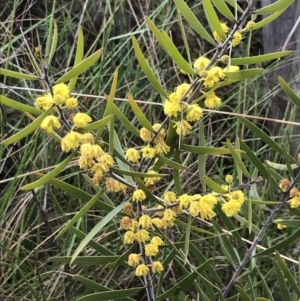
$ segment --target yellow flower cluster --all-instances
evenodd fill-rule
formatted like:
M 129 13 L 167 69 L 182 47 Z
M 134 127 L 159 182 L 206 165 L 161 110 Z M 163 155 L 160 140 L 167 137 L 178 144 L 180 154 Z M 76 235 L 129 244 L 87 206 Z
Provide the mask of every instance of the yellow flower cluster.
M 294 187 L 290 191 L 290 198 L 289 203 L 291 208 L 296 208 L 300 207 L 300 193 L 298 189 Z M 286 188 L 282 191 L 286 191 L 289 185 L 290 184 L 288 179 L 283 179 L 281 182 L 284 180 L 286 180 L 287 183 L 285 183 Z
M 170 151 L 170 147 L 166 144 L 165 139 L 166 133 L 164 128 L 161 128 L 161 123 L 157 123 L 152 125 L 154 132 L 152 132 L 149 130 L 143 127 L 140 130 L 140 137 L 143 141 L 147 143 L 152 142 L 153 146 L 149 144 L 145 145 L 141 150 L 143 158 L 147 158 L 151 159 L 153 158 L 158 154 L 162 155 L 166 154 Z M 133 162 L 134 157 L 131 158 L 128 154 L 127 158 L 132 162 Z M 155 132 L 156 134 L 155 138 L 154 139 Z
M 62 83 L 56 85 L 54 85 L 52 91 L 53 89 L 53 96 L 50 92 L 42 96 L 37 97 L 35 101 L 36 105 L 44 110 L 48 110 L 49 109 L 55 105 L 59 106 L 61 108 L 65 108 L 72 109 L 77 108 L 78 104 L 78 102 L 76 98 L 72 97 L 70 97 L 70 92 L 69 88 L 66 84 Z
M 215 30 L 213 33 L 213 35 L 215 40 L 219 43 L 221 43 L 223 40 Z M 221 23 L 221 27 L 223 32 L 226 34 L 228 33 L 229 29 L 229 28 L 226 23 Z
M 223 205 L 222 206 L 222 210 L 228 217 L 232 217 L 233 216 L 239 212 L 244 202 L 244 193 L 240 190 L 236 190 L 224 195 L 227 199 Z

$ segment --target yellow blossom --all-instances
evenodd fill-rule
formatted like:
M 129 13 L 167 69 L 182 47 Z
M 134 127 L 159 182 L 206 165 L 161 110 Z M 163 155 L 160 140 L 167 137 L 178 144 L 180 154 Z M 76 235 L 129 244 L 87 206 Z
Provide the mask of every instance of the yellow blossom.
M 222 68 L 218 67 L 219 66 L 215 66 L 211 68 L 208 72 L 208 74 L 213 76 L 215 81 L 215 83 L 216 83 L 225 78 L 225 74 Z
M 163 139 L 166 133 L 164 128 L 161 128 L 161 124 L 160 123 L 156 123 L 152 125 L 153 130 L 156 132 L 158 132 L 157 135 L 157 137 L 162 137 Z M 155 144 L 155 139 L 154 142 Z
M 179 94 L 175 92 L 173 92 L 169 94 L 168 98 L 169 102 L 173 103 L 174 104 L 179 104 L 181 99 Z
M 93 150 L 93 146 L 92 145 L 88 143 L 85 143 L 80 146 L 80 151 L 81 155 L 86 156 L 92 157 L 93 159 L 94 154 Z
M 164 104 L 163 106 L 164 112 L 167 116 L 172 117 L 177 117 L 178 113 L 182 111 L 182 105 L 181 107 L 180 103 L 169 101 L 167 100 Z
M 101 160 L 100 159 L 105 153 L 102 148 L 98 145 L 93 145 L 93 156 L 97 158 L 97 160 Z
M 126 233 L 125 231 L 124 237 L 124 241 L 126 244 L 130 244 L 134 243 L 136 235 L 135 234 L 133 231 L 127 231 Z
M 137 163 L 140 158 L 140 154 L 139 154 L 138 150 L 137 150 L 134 148 L 129 148 L 126 152 L 125 157 L 128 161 L 133 163 Z
M 164 216 L 163 215 L 163 212 L 165 208 L 165 207 L 159 204 L 156 206 L 157 212 L 156 214 L 160 217 Z
M 50 109 L 53 105 L 54 104 L 52 96 L 50 93 L 48 93 L 43 96 L 37 97 L 35 101 L 35 103 L 36 105 L 44 110 L 46 110 Z
M 79 128 L 80 127 L 86 126 L 86 125 L 92 121 L 91 117 L 88 115 L 84 113 L 76 113 L 74 117 L 73 118 L 74 125 Z
M 196 104 L 192 105 L 189 105 L 187 109 L 186 121 L 191 122 L 197 121 L 201 119 L 203 115 L 203 112 L 200 106 Z
M 295 196 L 297 197 L 294 197 L 289 200 L 290 204 L 290 207 L 293 208 L 298 208 L 300 205 L 300 198 L 299 196 Z
M 194 201 L 190 204 L 189 211 L 191 215 L 191 216 L 195 217 L 199 215 L 201 210 L 201 207 L 199 201 Z
M 148 274 L 149 272 L 149 268 L 144 264 L 140 264 L 136 269 L 135 273 L 137 277 L 138 276 L 144 276 Z
M 222 57 L 221 55 L 220 61 L 225 64 L 227 64 L 230 58 L 228 55 L 223 55 Z
M 222 205 L 222 211 L 227 215 L 225 216 L 231 217 L 238 213 L 239 212 L 241 208 L 241 204 L 237 201 L 232 199 Z
M 140 189 L 138 189 L 134 191 L 132 199 L 137 202 L 140 201 L 140 202 L 146 199 L 146 195 L 144 191 Z
M 192 126 L 185 120 L 183 120 L 176 122 L 176 123 L 174 127 L 176 127 L 176 132 L 179 136 L 183 136 L 183 137 L 189 134 L 191 130 Z
M 87 169 L 93 166 L 92 170 L 93 172 L 97 174 L 100 179 L 103 175 L 102 169 L 100 172 L 95 172 L 95 170 L 93 168 L 96 168 L 94 164 L 95 164 L 95 160 L 94 162 L 93 157 L 89 156 L 81 155 L 78 162 L 80 168 L 83 169 Z
M 143 229 L 139 230 L 136 232 L 135 239 L 139 242 L 144 242 L 150 239 L 150 236 L 148 231 Z
M 69 88 L 66 84 L 62 83 L 58 84 L 53 86 L 53 92 L 54 96 L 57 95 L 61 95 L 64 99 L 65 101 L 69 96 L 70 92 Z
M 290 180 L 286 178 L 282 178 L 284 179 L 281 179 L 279 186 L 279 188 L 280 188 L 282 192 L 286 192 L 290 184 Z
M 201 71 L 205 69 L 210 62 L 210 60 L 203 56 L 199 57 L 194 63 L 194 67 L 195 71 L 199 73 Z
M 139 218 L 139 226 L 140 226 L 145 229 L 153 227 L 152 226 L 152 220 L 150 216 L 145 214 L 143 215 Z
M 65 102 L 65 106 L 70 109 L 73 109 L 78 107 L 78 100 L 76 98 L 72 97 L 68 98 L 67 98 Z
M 177 93 L 180 99 L 183 98 L 184 94 L 187 98 L 188 97 L 191 95 L 192 91 L 191 90 L 186 94 L 188 95 L 185 95 L 188 90 L 189 90 L 191 85 L 187 83 L 182 83 L 184 84 L 181 84 L 175 88 L 175 93 Z
M 230 193 L 230 199 L 237 201 L 241 206 L 244 202 L 244 195 L 243 191 L 239 190 L 236 190 Z
M 161 179 L 162 178 L 158 176 L 156 177 L 146 177 L 145 176 L 144 181 L 146 185 L 146 186 L 150 186 L 155 184 L 155 183 Z M 157 172 L 153 170 L 150 170 L 146 173 L 153 175 L 159 174 Z
M 131 266 L 137 266 L 140 262 L 141 259 L 139 254 L 138 254 L 133 253 L 129 255 L 128 260 L 128 265 Z
M 248 21 L 245 28 L 248 30 L 249 30 L 253 29 L 256 23 L 252 20 L 250 21 Z
M 282 230 L 288 226 L 281 224 L 277 224 L 277 229 Z
M 152 271 L 153 273 L 157 272 L 159 273 L 163 271 L 164 270 L 163 266 L 160 261 L 154 261 L 152 264 Z
M 216 77 L 212 74 L 207 72 L 206 75 L 206 77 L 204 79 L 204 86 L 208 88 L 212 88 L 216 82 Z
M 120 222 L 120 228 L 123 229 L 127 230 L 131 227 L 132 223 L 132 222 L 131 218 L 130 218 L 126 216 L 122 218 Z
M 60 106 L 64 105 L 65 101 L 65 99 L 62 95 L 58 94 L 56 95 L 54 95 L 53 98 L 53 103 L 56 105 Z
M 163 197 L 165 203 L 168 204 L 172 204 L 177 202 L 177 197 L 175 193 L 171 191 L 167 191 L 167 193 L 166 191 Z
M 61 126 L 61 124 L 59 120 L 56 116 L 50 115 L 45 117 L 40 126 L 42 129 L 49 133 L 51 133 L 53 130 L 53 128 L 59 129 Z
M 223 41 L 224 39 L 223 40 L 215 30 L 213 33 L 213 35 L 215 40 L 219 43 Z M 221 23 L 221 26 L 222 30 L 225 34 L 228 33 L 229 29 L 226 23 Z
M 148 145 L 146 147 L 145 145 L 142 149 L 142 157 L 146 158 L 150 158 L 150 159 L 155 157 L 156 153 L 156 152 L 155 148 L 153 148 Z
M 151 256 L 155 256 L 157 255 L 159 251 L 158 246 L 151 243 L 147 244 L 145 246 L 145 255 L 151 257 Z
M 145 142 L 150 142 L 152 138 L 153 133 L 147 129 L 143 127 L 142 127 L 140 131 L 140 138 Z
M 108 154 L 104 154 L 100 157 L 99 162 L 100 163 L 106 166 L 110 166 L 114 164 L 114 160 L 112 156 Z
M 176 214 L 173 210 L 169 209 L 166 209 L 163 214 L 163 216 L 162 220 L 164 224 L 164 228 L 171 227 L 174 225 L 174 221 L 176 216 Z
M 83 133 L 82 139 L 82 143 L 87 143 L 93 145 L 94 143 L 94 136 L 90 133 L 85 133 L 84 135 Z
M 226 183 L 231 184 L 233 182 L 233 178 L 232 175 L 228 175 L 230 174 L 226 175 L 225 180 Z
M 206 98 L 204 102 L 205 106 L 209 108 L 210 109 L 214 109 L 220 105 L 221 103 L 221 98 L 217 97 L 214 91 L 212 91 L 207 93 L 206 94 Z
M 158 247 L 164 244 L 162 239 L 158 236 L 154 236 L 151 240 L 151 244 L 153 244 L 157 246 Z
M 164 227 L 164 223 L 163 222 L 160 218 L 153 218 L 152 220 L 152 224 L 159 229 Z
M 155 152 L 156 150 L 156 154 L 164 155 L 165 154 L 169 153 L 170 149 L 170 147 L 165 143 L 166 142 L 162 140 L 162 141 L 158 143 L 154 146 Z
M 239 45 L 242 39 L 242 34 L 240 32 L 236 32 L 233 34 L 232 45 L 234 47 L 235 47 Z
M 180 196 L 179 196 L 178 200 L 179 202 L 179 206 L 182 208 L 188 208 L 192 200 L 191 196 L 187 195 L 189 194 L 184 194 Z
M 82 136 L 82 134 L 72 131 L 69 133 L 62 139 L 61 144 L 62 151 L 67 152 L 69 152 L 72 148 L 76 148 L 78 147 L 80 142 L 81 142 Z
M 119 192 L 123 190 L 124 190 L 124 188 L 123 184 L 116 180 L 112 178 L 106 178 L 105 184 L 106 190 L 106 192 L 110 193 L 111 192 Z M 100 167 L 103 171 L 103 165 L 102 167 L 100 163 L 99 169 Z
M 134 219 L 133 221 L 132 219 L 132 223 L 129 229 L 130 230 L 134 232 L 137 232 L 139 227 L 138 222 L 138 221 Z

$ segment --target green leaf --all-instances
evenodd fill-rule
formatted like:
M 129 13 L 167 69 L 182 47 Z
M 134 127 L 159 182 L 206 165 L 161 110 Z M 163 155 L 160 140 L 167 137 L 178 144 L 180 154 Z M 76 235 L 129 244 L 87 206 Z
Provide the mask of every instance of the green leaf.
M 236 0 L 225 0 L 226 2 L 234 8 L 238 10 L 238 11 L 242 13 L 244 12 L 240 6 L 238 5 Z
M 20 190 L 30 190 L 41 186 L 47 183 L 56 176 L 62 171 L 63 171 L 66 166 L 67 166 L 74 156 L 76 152 L 75 151 L 72 153 L 62 162 L 54 169 L 50 172 L 38 180 L 35 181 L 29 184 L 25 185 L 20 188 Z
M 260 15 L 261 14 L 268 14 L 281 11 L 281 10 L 285 10 L 296 0 L 279 0 L 269 5 L 259 9 L 252 12 L 254 14 Z
M 182 150 L 198 154 L 202 155 L 206 154 L 211 155 L 217 155 L 230 154 L 230 150 L 227 148 L 208 147 L 200 146 L 196 146 L 192 145 L 182 144 L 181 146 L 181 150 Z
M 132 37 L 132 41 L 135 53 L 141 67 L 148 79 L 156 90 L 165 98 L 168 98 L 168 94 L 161 85 L 155 76 L 151 69 L 142 52 L 139 46 L 135 37 L 133 35 Z
M 267 283 L 265 279 L 265 275 L 262 275 L 262 274 L 257 266 L 256 267 L 257 271 L 259 276 L 261 280 L 262 286 L 263 289 L 265 294 L 267 294 L 268 298 L 267 300 L 270 301 L 274 301 L 274 299 Z
M 223 30 L 221 26 L 221 23 L 215 11 L 211 2 L 211 0 L 202 0 L 204 11 L 207 19 L 212 27 L 212 30 L 215 30 L 220 37 L 224 40 L 226 39 L 226 35 Z
M 113 105 L 116 92 L 117 88 L 118 73 L 118 69 L 116 69 L 114 75 L 113 81 L 111 87 L 109 95 L 105 98 L 107 98 L 107 104 L 105 110 L 103 114 L 103 117 L 114 114 L 113 113 Z
M 112 291 L 112 289 L 107 288 L 107 287 L 100 284 L 96 282 L 86 278 L 78 275 L 74 275 L 73 277 L 75 280 L 80 282 L 84 284 L 88 287 L 92 289 L 93 290 L 100 292 Z M 134 301 L 134 299 L 127 297 L 123 298 L 120 298 L 120 301 Z
M 186 170 L 189 168 L 181 164 L 167 158 L 163 156 L 158 154 L 158 155 L 155 156 L 160 160 L 160 161 L 169 166 L 175 169 Z
M 281 296 L 285 296 L 285 301 L 292 301 L 292 298 L 291 298 L 289 289 L 287 287 L 285 278 L 284 278 L 280 268 L 276 261 L 272 258 L 273 265 L 275 269 L 277 278 L 277 282 L 279 283 L 280 291 Z
M 212 263 L 212 259 L 209 259 L 199 267 L 187 276 L 177 283 L 170 289 L 164 293 L 156 297 L 156 301 L 163 300 L 169 297 L 173 296 L 174 292 L 179 289 L 181 290 L 179 291 L 184 291 L 185 288 L 191 285 L 193 282 L 201 273 L 203 271 Z
M 234 218 L 241 224 L 245 227 L 252 230 L 255 234 L 258 234 L 260 230 L 257 226 L 252 223 L 249 222 L 249 221 L 242 217 L 237 214 L 233 216 L 235 217 Z
M 208 187 L 213 191 L 217 193 L 223 193 L 221 194 L 228 193 L 227 190 L 224 189 L 219 185 L 211 179 L 209 177 L 205 176 L 204 179 Z
M 289 86 L 284 80 L 283 78 L 279 76 L 278 79 L 279 82 L 281 86 L 285 93 L 294 104 L 298 107 L 300 107 L 300 99 L 297 95 Z
M 42 114 L 35 120 L 23 129 L 12 136 L 8 138 L 1 142 L 2 145 L 8 145 L 16 142 L 20 140 L 25 137 L 26 137 L 38 128 L 44 119 L 44 118 L 50 114 L 52 109 L 50 107 L 50 109 L 46 111 Z
M 80 127 L 80 130 L 89 131 L 101 129 L 105 128 L 106 125 L 111 121 L 114 116 L 113 115 L 109 115 L 104 118 L 90 124 L 83 127 Z
M 269 161 L 270 160 L 265 160 L 266 164 L 273 168 L 279 170 L 283 170 L 281 171 L 286 170 L 284 171 L 288 170 L 288 168 L 286 164 L 281 164 Z M 299 165 L 297 164 L 291 164 L 291 168 L 294 169 L 300 168 L 299 167 Z
M 216 42 L 214 40 L 205 29 L 203 26 L 196 17 L 192 11 L 186 3 L 182 0 L 173 0 L 178 10 L 179 10 L 186 20 L 197 33 L 207 41 L 213 45 L 216 45 Z
M 100 49 L 94 53 L 90 56 L 82 61 L 77 65 L 71 69 L 71 70 L 66 73 L 55 82 L 55 84 L 62 83 L 66 82 L 75 77 L 76 77 L 81 74 L 88 70 L 91 66 L 93 66 L 100 57 L 102 52 L 102 49 Z
M 74 67 L 76 66 L 82 61 L 84 53 L 84 40 L 82 28 L 80 28 L 79 32 L 78 30 L 77 44 L 76 53 L 74 63 Z M 68 87 L 69 86 L 70 91 L 72 91 L 76 84 L 78 77 L 77 75 L 70 80 Z
M 51 47 L 49 55 L 46 61 L 47 62 L 46 65 L 50 65 L 51 62 L 57 48 L 58 36 L 58 29 L 57 24 L 54 20 L 53 25 L 53 36 L 51 42 Z
M 261 63 L 266 61 L 273 60 L 283 57 L 287 56 L 293 53 L 293 51 L 283 51 L 281 52 L 277 52 L 266 54 L 255 56 L 248 57 L 232 58 L 231 60 L 231 64 L 234 65 L 247 65 Z
M 283 149 L 272 139 L 265 133 L 261 130 L 255 125 L 247 119 L 243 117 L 238 116 L 237 118 L 249 128 L 254 134 L 260 138 L 266 143 L 275 151 L 282 155 L 284 155 Z M 292 157 L 290 158 L 293 160 L 294 160 Z
M 64 227 L 61 231 L 57 234 L 56 239 L 58 238 L 73 226 L 81 217 L 85 215 L 90 208 L 96 203 L 104 192 L 104 190 L 102 189 L 86 204 L 84 206 Z
M 271 15 L 266 18 L 265 18 L 261 21 L 257 22 L 251 30 L 249 30 L 245 29 L 244 32 L 256 30 L 261 28 L 267 25 L 277 19 L 285 10 L 281 10 Z
M 70 264 L 70 265 L 74 263 L 74 261 L 77 257 L 79 254 L 85 247 L 89 242 L 89 241 L 93 239 L 97 233 L 101 231 L 103 227 L 111 221 L 123 208 L 128 202 L 129 201 L 125 201 L 115 208 L 104 217 L 100 222 L 96 224 L 93 228 L 88 234 L 81 242 L 77 248 L 72 256 L 72 258 Z
M 239 144 L 240 142 L 241 147 L 246 153 L 249 159 L 255 166 L 263 176 L 264 178 L 268 178 L 268 172 L 264 165 L 254 153 L 243 141 L 244 140 L 239 139 Z
M 234 162 L 238 168 L 240 168 L 244 175 L 248 178 L 250 178 L 250 174 L 249 174 L 240 157 L 231 144 L 229 140 L 230 139 L 225 139 L 227 140 L 226 143 L 229 149 L 234 160 Z
M 160 31 L 165 47 L 165 50 L 166 48 L 169 55 L 170 55 L 179 68 L 180 68 L 189 74 L 196 74 L 195 70 L 192 67 L 182 56 L 175 45 L 173 43 L 169 36 L 168 36 L 166 32 L 162 31 Z
M 87 295 L 76 300 L 77 301 L 90 301 L 109 300 L 121 300 L 122 298 L 135 295 L 135 294 L 144 289 L 144 287 L 139 287 L 141 288 L 124 289 L 120 290 L 116 290 L 107 292 L 97 293 Z
M 193 232 L 203 233 L 202 234 L 213 236 L 216 236 L 216 234 L 203 229 L 196 226 L 191 225 L 190 227 Z M 184 230 L 187 226 L 187 223 L 182 221 L 178 219 L 177 218 L 174 222 L 175 224 L 184 228 Z
M 127 129 L 127 130 L 133 134 L 138 137 L 140 137 L 140 132 L 126 117 L 117 106 L 113 103 L 113 111 L 116 116 Z
M 153 174 L 138 172 L 131 171 L 118 169 L 118 168 L 111 167 L 110 169 L 114 172 L 118 174 L 131 176 L 133 177 L 137 177 L 142 178 L 147 177 L 151 178 L 158 177 L 162 177 L 169 176 L 169 174 Z
M 88 255 L 90 256 L 79 256 L 71 263 L 73 264 L 81 266 L 101 265 L 107 264 L 113 262 L 118 259 L 119 256 L 107 256 L 109 255 L 101 256 L 92 256 Z M 57 262 L 65 264 L 70 264 L 73 257 L 69 256 L 55 256 L 57 257 L 52 257 L 48 259 L 53 262 Z
M 12 71 L 0 68 L 0 75 L 7 76 L 20 79 L 31 80 L 39 80 L 40 78 L 34 75 L 26 74 L 19 72 Z
M 142 126 L 149 130 L 149 131 L 154 132 L 154 131 L 150 122 L 143 113 L 135 101 L 130 93 L 128 93 L 127 97 L 129 101 L 129 103 L 136 117 Z
M 265 256 L 273 253 L 275 250 L 278 251 L 283 248 L 285 248 L 289 246 L 289 244 L 292 244 L 299 236 L 300 232 L 300 228 L 295 231 L 295 232 L 285 239 L 283 240 L 279 243 L 263 251 L 256 254 L 255 256 Z
M 254 69 L 249 69 L 245 70 L 230 72 L 224 72 L 227 79 L 234 80 L 242 80 L 251 77 L 261 74 L 264 70 L 265 69 L 259 68 L 252 68 Z
M 300 290 L 299 286 L 296 281 L 294 276 L 291 274 L 289 269 L 286 265 L 284 261 L 281 257 L 279 253 L 276 250 L 276 257 L 279 265 L 286 279 L 286 282 L 291 286 L 293 290 L 297 295 L 298 299 L 300 296 Z
M 300 226 L 300 219 L 295 218 L 293 219 L 287 219 L 284 217 L 278 217 L 278 219 L 274 220 L 275 225 L 276 224 L 279 224 L 284 225 L 288 227 L 295 227 L 299 228 Z
M 0 104 L 2 104 L 11 107 L 11 108 L 34 114 L 42 114 L 44 111 L 40 109 L 36 108 L 32 106 L 26 105 L 19 102 L 13 100 L 2 95 L 0 95 Z
M 233 22 L 235 22 L 235 18 L 234 16 L 226 4 L 224 0 L 212 0 L 212 2 L 219 12 L 228 19 Z

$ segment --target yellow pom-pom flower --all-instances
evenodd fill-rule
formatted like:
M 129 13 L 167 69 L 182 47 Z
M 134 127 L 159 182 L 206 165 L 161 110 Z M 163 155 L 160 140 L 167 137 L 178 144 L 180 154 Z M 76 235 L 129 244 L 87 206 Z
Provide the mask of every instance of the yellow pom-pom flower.
M 180 94 L 175 92 L 173 92 L 169 94 L 168 99 L 171 103 L 175 104 L 175 103 L 179 104 L 181 99 Z
M 48 93 L 43 96 L 37 97 L 35 101 L 35 103 L 36 105 L 44 110 L 46 110 L 50 109 L 53 105 L 54 104 L 52 96 L 50 93 Z
M 162 140 L 162 141 L 158 143 L 154 146 L 155 152 L 156 150 L 156 154 L 164 155 L 165 154 L 169 153 L 170 149 L 170 147 L 165 143 L 166 142 Z
M 62 83 L 58 84 L 53 86 L 53 92 L 54 96 L 59 95 L 60 95 L 64 98 L 64 102 L 69 96 L 70 92 L 69 88 L 66 84 Z
M 73 109 L 78 107 L 78 100 L 76 98 L 72 97 L 68 98 L 67 98 L 65 102 L 65 106 L 70 109 Z
M 208 66 L 210 62 L 210 60 L 203 56 L 199 57 L 194 63 L 194 68 L 197 73 L 198 71 L 198 74 Z
M 164 104 L 163 106 L 164 112 L 167 116 L 172 117 L 177 117 L 178 113 L 182 111 L 182 105 L 181 107 L 180 103 L 169 101 L 167 100 Z
M 192 128 L 192 126 L 185 120 L 181 120 L 183 121 L 178 121 L 175 125 L 174 127 L 176 127 L 176 132 L 179 136 L 183 136 L 183 137 L 189 134 L 190 134 L 190 132 Z
M 140 138 L 145 142 L 150 142 L 152 138 L 153 133 L 147 129 L 143 127 L 142 127 L 140 131 Z
M 151 243 L 150 244 L 146 244 L 145 247 L 145 255 L 151 257 L 151 256 L 155 256 L 157 255 L 159 251 L 158 246 L 155 245 Z
M 128 265 L 131 266 L 135 266 L 139 265 L 141 259 L 139 254 L 138 254 L 133 253 L 129 255 L 128 260 Z
M 149 146 L 144 146 L 142 149 L 142 157 L 146 158 L 150 158 L 151 159 L 155 157 L 156 153 L 156 152 L 155 148 L 153 148 L 148 145 Z
M 240 211 L 241 207 L 240 203 L 238 201 L 234 200 L 230 200 L 222 205 L 222 211 L 227 215 L 225 216 L 231 217 L 238 213 Z
M 59 129 L 61 126 L 61 124 L 59 120 L 56 116 L 50 115 L 46 117 L 45 117 L 40 126 L 42 129 L 49 133 L 51 133 L 53 130 L 53 128 Z
M 127 230 L 131 227 L 132 223 L 132 222 L 131 218 L 130 218 L 126 216 L 122 218 L 120 222 L 120 228 L 123 229 Z
M 163 221 L 159 218 L 153 218 L 152 220 L 152 224 L 159 229 L 163 228 L 164 226 L 164 225 Z
M 203 115 L 203 112 L 200 106 L 196 104 L 192 105 L 188 105 L 186 119 L 188 122 L 193 122 L 197 121 L 201 119 Z
M 69 133 L 62 139 L 61 144 L 62 151 L 67 152 L 68 152 L 73 148 L 77 148 L 79 145 L 82 139 L 82 134 L 72 131 Z
M 158 236 L 156 236 L 151 239 L 151 244 L 153 244 L 157 246 L 158 247 L 164 244 L 162 239 Z
M 175 92 L 179 97 L 179 99 L 183 98 L 183 96 L 188 97 L 191 95 L 192 91 L 187 92 L 190 88 L 191 85 L 187 83 L 182 83 L 184 84 L 181 84 L 175 88 Z
M 256 22 L 252 20 L 248 22 L 247 23 L 245 28 L 248 30 L 249 30 L 253 29 L 256 23 L 254 23 Z
M 231 184 L 233 182 L 233 178 L 232 175 L 226 175 L 225 180 L 226 183 Z
M 125 157 L 129 162 L 136 163 L 138 162 L 140 158 L 140 154 L 139 154 L 138 150 L 137 150 L 134 148 L 129 148 L 126 152 Z
M 161 177 L 157 176 L 159 177 L 146 177 L 145 176 L 144 181 L 146 185 L 146 186 L 150 186 L 155 184 L 155 183 L 161 179 Z M 157 172 L 153 170 L 150 170 L 146 173 L 153 175 L 159 174 Z
M 136 237 L 134 232 L 132 231 L 127 231 L 126 233 L 125 231 L 124 237 L 124 241 L 126 244 L 130 244 L 134 243 L 135 239 L 135 237 Z
M 139 242 L 144 242 L 150 239 L 150 236 L 148 231 L 143 229 L 139 230 L 138 230 L 135 235 L 135 239 Z
M 146 276 L 149 272 L 149 268 L 144 264 L 140 264 L 136 269 L 135 273 L 137 277 L 138 276 L 140 277 L 142 276 Z
M 132 199 L 134 200 L 132 201 L 140 202 L 146 199 L 146 195 L 144 191 L 140 189 L 138 189 L 134 191 Z
M 220 98 L 217 96 L 216 96 L 215 92 L 211 91 L 206 94 L 206 98 L 204 102 L 205 106 L 209 108 L 210 109 L 214 109 L 219 106 L 222 102 L 221 103 L 221 98 Z
M 79 128 L 80 127 L 86 126 L 86 125 L 92 121 L 92 118 L 88 115 L 84 113 L 76 113 L 74 117 L 73 118 L 74 125 Z
M 139 226 L 140 226 L 145 229 L 150 228 L 152 228 L 152 220 L 150 216 L 145 214 L 143 215 L 139 218 Z
M 184 194 L 180 196 L 179 196 L 178 200 L 179 202 L 179 206 L 182 208 L 188 208 L 190 204 L 192 201 L 191 195 L 190 197 L 188 194 Z
M 160 261 L 154 261 L 152 264 L 152 271 L 153 273 L 157 272 L 159 273 L 163 271 L 164 270 L 163 266 Z
M 164 202 L 167 204 L 172 204 L 177 202 L 177 197 L 175 193 L 171 191 L 167 191 L 167 193 L 166 191 L 163 197 Z
M 232 42 L 232 46 L 235 47 L 239 45 L 242 40 L 242 34 L 239 32 L 235 32 L 233 36 Z

